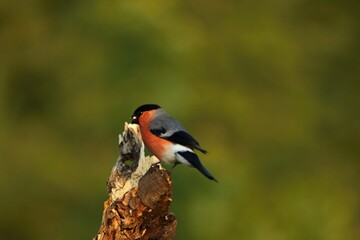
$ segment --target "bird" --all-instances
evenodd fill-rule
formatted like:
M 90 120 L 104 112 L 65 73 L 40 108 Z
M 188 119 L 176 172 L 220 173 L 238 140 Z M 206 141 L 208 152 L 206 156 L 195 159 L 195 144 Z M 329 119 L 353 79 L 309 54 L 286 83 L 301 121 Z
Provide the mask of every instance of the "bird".
M 183 164 L 190 167 L 194 167 L 210 180 L 217 181 L 209 171 L 203 166 L 194 150 L 197 150 L 205 154 L 208 151 L 201 147 L 198 141 L 188 133 L 180 123 L 165 112 L 165 110 L 156 104 L 145 104 L 138 107 L 131 116 L 131 123 L 139 125 L 142 138 L 145 145 L 160 161 L 169 164 L 174 164 L 172 168 L 173 168 L 178 164 Z

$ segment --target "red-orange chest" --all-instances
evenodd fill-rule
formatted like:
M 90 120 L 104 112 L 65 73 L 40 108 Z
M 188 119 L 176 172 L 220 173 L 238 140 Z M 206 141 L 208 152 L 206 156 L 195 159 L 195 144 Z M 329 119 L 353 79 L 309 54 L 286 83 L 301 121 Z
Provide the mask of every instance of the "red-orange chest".
M 139 120 L 140 129 L 142 137 L 143 140 L 145 145 L 155 156 L 161 160 L 163 158 L 164 154 L 166 151 L 167 147 L 169 147 L 170 142 L 155 135 L 151 133 L 150 128 L 150 122 L 154 117 L 154 111 L 148 111 L 150 112 L 143 113 Z

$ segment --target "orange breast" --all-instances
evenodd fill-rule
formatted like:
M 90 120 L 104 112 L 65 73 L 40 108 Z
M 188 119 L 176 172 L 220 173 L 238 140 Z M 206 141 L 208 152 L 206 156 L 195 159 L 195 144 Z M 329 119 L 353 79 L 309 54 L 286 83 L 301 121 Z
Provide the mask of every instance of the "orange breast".
M 167 148 L 172 143 L 168 141 L 159 137 L 158 137 L 150 132 L 149 122 L 153 119 L 155 114 L 155 110 L 151 110 L 153 111 L 148 111 L 143 113 L 140 118 L 139 121 L 140 129 L 143 141 L 146 146 L 155 156 L 161 160 L 162 160 L 164 154 Z

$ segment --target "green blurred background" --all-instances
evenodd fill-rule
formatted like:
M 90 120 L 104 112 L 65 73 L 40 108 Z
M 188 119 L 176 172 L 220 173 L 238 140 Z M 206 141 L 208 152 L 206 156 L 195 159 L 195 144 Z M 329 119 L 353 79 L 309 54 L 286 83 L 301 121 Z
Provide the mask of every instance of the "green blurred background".
M 39 239 L 91 239 L 97 232 L 102 217 L 103 202 L 107 199 L 106 182 L 118 155 L 117 136 L 136 107 L 145 103 L 156 103 L 162 106 L 191 132 L 210 153 L 200 158 L 218 180 L 217 184 L 206 179 L 194 169 L 179 166 L 173 171 L 174 191 L 172 210 L 178 218 L 177 239 L 316 240 L 360 240 L 360 170 L 359 166 L 360 108 L 360 26 L 359 1 L 310 1 L 306 0 L 280 1 L 197 1 L 96 1 L 0 0 L 0 239 L 28 240 Z

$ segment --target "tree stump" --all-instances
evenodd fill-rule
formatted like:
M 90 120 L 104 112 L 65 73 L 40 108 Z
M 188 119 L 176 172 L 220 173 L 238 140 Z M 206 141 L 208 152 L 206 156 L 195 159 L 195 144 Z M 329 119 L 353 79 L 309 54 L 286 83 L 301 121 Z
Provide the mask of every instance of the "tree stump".
M 161 240 L 174 239 L 176 230 L 176 219 L 174 214 L 169 211 L 169 207 L 171 202 L 172 188 L 172 183 L 169 175 L 167 171 L 161 167 L 158 159 L 154 156 L 149 157 L 144 155 L 144 146 L 139 129 L 138 125 L 125 123 L 124 132 L 119 137 L 120 156 L 112 170 L 107 183 L 107 189 L 109 193 L 109 199 L 104 202 L 104 208 L 101 226 L 98 233 L 92 240 L 108 240 L 149 239 L 153 240 L 157 239 Z

